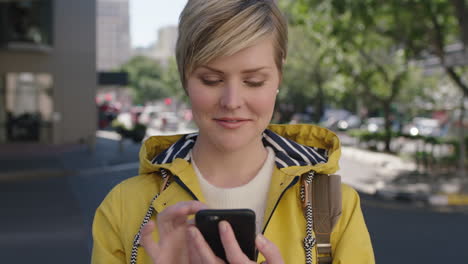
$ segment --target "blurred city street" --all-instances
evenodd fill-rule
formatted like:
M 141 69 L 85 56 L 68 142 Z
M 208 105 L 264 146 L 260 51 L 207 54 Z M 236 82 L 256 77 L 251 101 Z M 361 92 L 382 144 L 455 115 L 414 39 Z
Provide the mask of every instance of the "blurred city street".
M 140 145 L 127 140 L 123 142 L 122 151 L 114 133 L 107 131 L 99 131 L 95 151 L 92 155 L 86 146 L 74 146 L 56 153 L 49 153 L 47 167 L 55 173 L 49 177 L 44 174 L 35 177 L 29 176 L 19 180 L 13 180 L 6 177 L 0 180 L 0 252 L 5 262 L 12 263 L 89 263 L 92 244 L 91 233 L 91 225 L 95 210 L 107 193 L 122 180 L 137 175 L 138 165 L 138 153 Z M 468 235 L 468 211 L 462 210 L 438 209 L 407 201 L 383 200 L 372 194 L 378 167 L 370 165 L 371 161 L 357 161 L 351 155 L 353 148 L 344 147 L 340 173 L 343 181 L 360 190 L 364 214 L 373 240 L 377 263 L 460 263 L 468 258 L 468 253 L 464 248 L 464 240 Z M 19 158 L 7 160 L 3 155 L 0 163 L 2 169 L 10 167 L 10 172 L 19 170 L 17 166 L 21 163 L 24 174 L 35 173 L 34 163 Z M 439 246 L 438 250 L 433 250 L 435 245 Z M 5 177 L 6 172 L 0 174 Z
M 265 29 L 254 29 L 253 22 L 268 20 L 236 18 L 219 14 L 195 15 L 196 9 L 182 12 L 189 0 L 153 1 L 127 0 L 0 0 L 0 263 L 78 264 L 90 262 L 92 247 L 91 229 L 95 211 L 109 191 L 123 180 L 138 174 L 140 146 L 149 136 L 191 133 L 207 119 L 231 128 L 267 119 L 276 124 L 297 124 L 318 125 L 336 133 L 341 142 L 340 174 L 343 182 L 358 190 L 378 264 L 413 264 L 468 263 L 468 252 L 465 241 L 468 236 L 468 83 L 468 0 L 381 1 L 287 0 L 241 2 L 243 10 L 253 4 L 276 5 L 269 8 L 254 8 L 256 12 L 279 9 L 286 19 L 277 14 L 271 17 L 282 21 L 261 23 Z M 274 52 L 267 54 L 265 49 L 231 63 L 231 59 L 272 38 Z M 232 8 L 220 8 L 244 16 L 251 14 Z M 194 23 L 183 23 L 184 14 L 193 16 Z M 242 27 L 235 25 L 235 21 L 253 23 Z M 213 19 L 213 23 L 197 22 L 201 18 Z M 255 56 L 268 57 L 274 53 L 274 59 L 263 60 Z M 168 150 L 173 156 L 185 152 Z M 212 7 L 226 3 L 214 0 Z M 240 103 L 235 107 L 228 107 L 228 102 Z M 274 37 L 263 37 L 269 31 Z

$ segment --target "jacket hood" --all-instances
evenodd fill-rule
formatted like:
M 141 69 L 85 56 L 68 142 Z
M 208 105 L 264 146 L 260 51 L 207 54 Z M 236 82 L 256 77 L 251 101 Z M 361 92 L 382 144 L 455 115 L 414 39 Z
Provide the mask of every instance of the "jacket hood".
M 296 124 L 298 125 L 269 125 L 263 134 L 263 142 L 265 146 L 272 147 L 275 152 L 276 157 L 275 161 L 278 168 L 289 174 L 302 174 L 308 171 L 313 170 L 318 173 L 329 174 L 335 173 L 339 168 L 338 162 L 341 154 L 339 139 L 334 133 L 327 129 L 313 125 Z M 189 153 L 195 142 L 198 135 L 196 132 L 192 134 L 164 136 L 153 136 L 149 138 L 144 142 L 140 151 L 140 174 L 146 174 L 158 171 L 162 168 L 171 169 L 171 165 L 176 162 L 190 162 Z

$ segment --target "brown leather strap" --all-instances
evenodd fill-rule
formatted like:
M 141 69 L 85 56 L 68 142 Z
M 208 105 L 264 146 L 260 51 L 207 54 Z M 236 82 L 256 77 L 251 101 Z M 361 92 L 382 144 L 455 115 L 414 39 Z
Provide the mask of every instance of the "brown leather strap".
M 332 263 L 332 253 L 330 237 L 333 229 L 341 214 L 342 205 L 341 186 L 341 179 L 339 175 L 332 175 L 316 174 L 309 188 L 311 188 L 309 198 L 311 202 L 313 209 L 314 230 L 316 238 L 317 244 L 318 262 L 321 264 L 328 264 Z

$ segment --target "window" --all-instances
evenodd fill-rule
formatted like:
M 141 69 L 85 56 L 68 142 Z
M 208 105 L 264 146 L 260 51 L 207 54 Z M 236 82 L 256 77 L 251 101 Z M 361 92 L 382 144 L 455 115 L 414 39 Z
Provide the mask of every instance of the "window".
M 52 75 L 45 73 L 40 73 L 36 74 L 22 72 L 24 73 L 9 73 L 5 76 L 3 84 L 0 91 L 0 142 L 14 142 L 23 141 L 49 143 L 52 139 L 53 104 L 52 89 L 53 82 Z
M 2 0 L 0 3 L 0 46 L 8 48 L 25 47 L 52 47 L 52 0 Z

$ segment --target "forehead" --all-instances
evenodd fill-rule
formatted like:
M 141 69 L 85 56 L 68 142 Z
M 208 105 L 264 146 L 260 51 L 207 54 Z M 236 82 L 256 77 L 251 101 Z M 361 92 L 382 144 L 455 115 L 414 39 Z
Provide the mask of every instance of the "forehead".
M 273 42 L 271 38 L 265 38 L 256 42 L 252 45 L 237 52 L 231 55 L 218 57 L 205 64 L 199 66 L 208 66 L 212 68 L 228 70 L 244 70 L 260 68 L 276 68 L 274 52 L 274 47 Z

